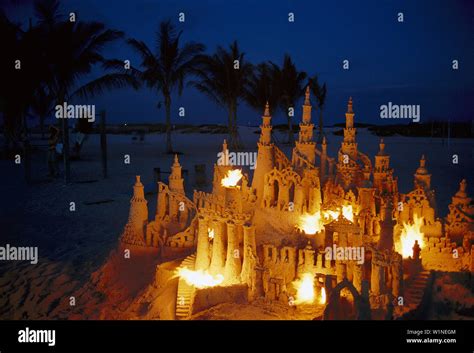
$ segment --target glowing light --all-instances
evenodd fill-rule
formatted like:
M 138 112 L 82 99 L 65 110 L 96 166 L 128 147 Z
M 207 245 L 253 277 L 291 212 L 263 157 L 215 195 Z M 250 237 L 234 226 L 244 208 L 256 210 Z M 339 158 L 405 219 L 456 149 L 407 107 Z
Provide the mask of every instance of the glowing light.
M 413 246 L 417 240 L 421 250 L 424 246 L 424 239 L 423 241 L 424 234 L 420 231 L 423 224 L 423 217 L 414 216 L 413 224 L 403 223 L 403 228 L 400 237 L 400 241 L 395 244 L 396 251 L 402 254 L 403 258 L 407 258 L 413 255 Z
M 304 273 L 302 278 L 295 281 L 293 283 L 297 291 L 295 300 L 295 304 L 311 304 L 315 301 L 315 297 L 314 276 L 310 273 Z
M 340 208 L 339 210 L 326 210 L 322 211 L 322 213 L 323 217 L 326 222 L 330 222 L 337 219 L 341 213 L 341 212 Z M 353 209 L 352 205 L 344 205 L 346 206 L 342 206 L 342 214 L 344 218 L 352 222 L 354 222 L 354 218 Z
M 195 287 L 200 289 L 210 287 L 219 286 L 224 280 L 224 276 L 220 274 L 213 276 L 206 271 L 201 270 L 195 271 L 190 270 L 187 268 L 181 268 L 181 267 L 177 269 L 177 275 L 185 280 L 187 284 Z
M 339 217 L 339 213 L 338 211 L 326 210 L 324 211 L 323 212 L 323 218 L 327 221 L 331 221 L 337 219 Z
M 307 213 L 301 216 L 300 217 L 299 222 L 297 226 L 297 228 L 305 232 L 306 234 L 311 235 L 315 234 L 319 232 L 324 228 L 322 223 L 321 216 L 319 212 L 315 212 L 317 213 L 311 214 Z
M 240 181 L 243 176 L 242 171 L 239 169 L 235 169 L 233 170 L 229 170 L 227 173 L 226 177 L 224 177 L 221 181 L 221 185 L 225 187 L 236 187 L 238 182 Z
M 352 222 L 354 222 L 353 208 L 352 205 L 348 205 L 346 206 L 342 206 L 342 211 L 343 217 Z
M 208 228 L 208 235 L 209 239 L 214 239 L 214 229 Z
M 319 299 L 319 303 L 321 304 L 325 304 L 326 302 L 326 292 L 324 287 L 322 287 L 321 290 L 321 295 Z

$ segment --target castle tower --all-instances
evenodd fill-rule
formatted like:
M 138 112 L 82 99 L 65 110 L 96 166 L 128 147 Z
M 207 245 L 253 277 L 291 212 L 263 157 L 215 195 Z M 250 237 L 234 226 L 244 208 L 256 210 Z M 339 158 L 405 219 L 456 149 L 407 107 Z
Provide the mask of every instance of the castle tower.
M 179 162 L 177 154 L 175 154 L 174 161 L 174 162 L 171 169 L 171 173 L 169 179 L 169 190 L 183 194 L 184 194 L 184 180 L 182 177 L 182 168 Z
M 341 148 L 341 153 L 348 155 L 353 159 L 357 159 L 357 150 L 356 133 L 356 129 L 354 126 L 354 117 L 352 97 L 350 97 L 348 102 L 347 111 L 345 115 L 346 117 L 346 126 L 344 129 L 344 137 Z
M 337 179 L 344 189 L 359 185 L 363 182 L 364 178 L 363 171 L 358 162 L 358 161 L 362 161 L 358 149 L 356 139 L 356 129 L 354 126 L 354 115 L 352 101 L 352 97 L 350 97 L 348 103 L 346 115 L 346 126 L 344 129 L 344 137 L 338 152 L 337 171 Z M 367 161 L 363 163 L 367 165 L 370 161 L 367 156 Z
M 232 165 L 230 164 L 229 151 L 227 143 L 225 139 L 224 139 L 222 147 L 222 151 L 218 153 L 218 159 L 217 164 L 214 165 L 213 184 L 213 193 L 224 196 L 225 194 L 225 188 L 221 184 L 222 179 L 226 176 L 227 172 L 232 169 Z
M 224 270 L 225 263 L 226 257 L 226 246 L 227 242 L 226 229 L 226 224 L 219 220 L 214 220 L 212 223 L 212 228 L 214 231 L 214 237 L 212 249 L 211 262 L 210 261 L 209 271 L 212 275 L 223 274 Z
M 310 163 L 315 164 L 315 143 L 313 140 L 313 134 L 314 124 L 311 123 L 311 111 L 312 107 L 310 101 L 310 90 L 308 85 L 305 92 L 305 100 L 303 106 L 303 111 L 302 122 L 299 124 L 300 128 L 298 141 L 295 143 L 295 147 Z
M 456 206 L 461 206 L 468 207 L 471 201 L 471 198 L 469 198 L 466 191 L 467 187 L 467 183 L 465 178 L 460 182 L 459 186 L 459 190 L 456 193 L 452 198 L 452 204 Z
M 327 157 L 328 159 L 327 152 L 327 143 L 326 138 L 324 135 L 323 138 L 321 146 L 321 159 L 320 172 L 321 178 L 324 178 L 326 176 L 327 172 Z
M 467 184 L 466 180 L 464 178 L 460 183 L 459 189 L 453 197 L 450 205 L 448 206 L 449 212 L 446 218 L 446 230 L 451 238 L 461 240 L 463 237 L 467 242 L 470 232 L 474 231 L 474 205 L 471 204 L 471 199 L 466 192 Z M 465 246 L 465 248 L 469 248 L 469 246 Z
M 388 198 L 383 201 L 381 213 L 382 217 L 381 228 L 380 236 L 378 244 L 378 249 L 384 249 L 393 250 L 394 246 L 393 233 L 394 226 L 396 223 L 396 221 L 392 219 L 392 213 L 393 205 L 390 199 Z
M 390 192 L 392 188 L 392 183 L 387 181 L 389 180 L 392 174 L 392 171 L 389 166 L 390 161 L 390 157 L 385 151 L 385 144 L 382 138 L 379 145 L 379 151 L 375 157 L 374 176 L 374 181 L 373 183 L 375 188 L 376 188 L 381 192 Z
M 250 287 L 252 279 L 252 272 L 255 271 L 255 268 L 258 264 L 256 249 L 255 232 L 255 227 L 250 224 L 243 224 L 243 245 L 244 251 L 242 268 L 241 275 L 240 274 L 242 283 L 247 283 Z
M 261 132 L 258 144 L 258 150 L 257 161 L 252 180 L 252 188 L 256 189 L 257 193 L 257 198 L 261 199 L 263 195 L 264 183 L 264 176 L 274 168 L 274 157 L 273 144 L 271 141 L 271 129 L 272 131 L 270 110 L 268 102 L 266 104 L 264 113 L 262 117 L 262 125 L 260 125 Z
M 136 176 L 136 182 L 133 188 L 134 192 L 133 196 L 130 201 L 130 208 L 128 221 L 124 229 L 122 236 L 121 241 L 128 244 L 145 246 L 145 228 L 148 222 L 148 214 L 147 201 L 144 196 L 144 187 L 140 180 L 140 176 Z
M 420 160 L 420 165 L 415 174 L 414 175 L 414 181 L 415 187 L 420 186 L 424 188 L 426 190 L 430 190 L 431 182 L 431 174 L 429 174 L 427 169 L 426 168 L 426 162 L 425 157 L 423 154 Z
M 242 267 L 240 251 L 239 246 L 239 241 L 237 231 L 237 227 L 235 223 L 229 220 L 226 225 L 227 227 L 227 250 L 225 266 L 224 271 L 224 277 L 227 284 L 233 284 L 240 283 L 240 276 Z
M 208 223 L 206 217 L 202 216 L 198 216 L 198 234 L 195 268 L 197 270 L 208 270 L 210 263 L 210 243 L 208 227 Z
M 364 181 L 361 186 L 358 187 L 358 200 L 360 212 L 361 211 L 367 210 L 367 214 L 374 216 L 376 215 L 375 196 L 375 189 L 372 182 L 370 180 L 370 170 L 366 169 L 363 171 L 364 177 Z

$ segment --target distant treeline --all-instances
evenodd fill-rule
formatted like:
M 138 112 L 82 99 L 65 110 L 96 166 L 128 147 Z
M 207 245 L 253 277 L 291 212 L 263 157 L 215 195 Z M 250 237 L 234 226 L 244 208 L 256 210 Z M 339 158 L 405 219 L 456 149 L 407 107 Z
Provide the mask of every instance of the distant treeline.
M 438 137 L 465 138 L 474 137 L 474 122 L 458 122 L 436 121 L 431 122 L 390 125 L 377 125 L 361 123 L 355 123 L 355 127 L 360 128 L 366 128 L 374 134 L 378 136 L 389 136 L 398 135 L 412 137 Z M 335 135 L 342 135 L 343 131 L 339 130 L 334 132 Z M 336 127 L 345 127 L 344 122 L 339 124 L 335 124 Z

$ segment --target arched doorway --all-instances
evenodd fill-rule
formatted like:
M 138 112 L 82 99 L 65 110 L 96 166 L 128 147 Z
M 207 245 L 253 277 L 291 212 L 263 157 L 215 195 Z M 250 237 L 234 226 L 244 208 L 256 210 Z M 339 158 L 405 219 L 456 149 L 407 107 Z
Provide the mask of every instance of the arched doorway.
M 331 291 L 324 312 L 323 320 L 355 320 L 363 318 L 366 314 L 362 307 L 362 298 L 357 290 L 349 280 L 344 279 Z M 341 296 L 341 292 L 343 292 L 343 296 Z
M 295 183 L 292 181 L 290 181 L 289 184 L 289 200 L 287 201 L 291 202 L 294 202 L 295 190 Z
M 279 185 L 278 180 L 274 179 L 273 184 L 273 195 L 272 206 L 274 207 L 278 205 L 279 195 Z

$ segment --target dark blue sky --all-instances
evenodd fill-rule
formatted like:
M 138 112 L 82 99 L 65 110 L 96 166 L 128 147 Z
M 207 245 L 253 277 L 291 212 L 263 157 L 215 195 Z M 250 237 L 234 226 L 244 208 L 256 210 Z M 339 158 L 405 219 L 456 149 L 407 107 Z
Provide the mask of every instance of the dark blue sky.
M 62 2 L 63 12 L 76 11 L 80 19 L 102 21 L 110 27 L 124 31 L 127 36 L 145 41 L 150 47 L 154 46 L 156 28 L 161 20 L 171 18 L 183 32 L 183 39 L 205 43 L 208 52 L 214 51 L 217 45 L 228 45 L 236 38 L 250 61 L 256 63 L 267 60 L 281 63 L 285 53 L 289 53 L 299 68 L 312 74 L 317 73 L 328 86 L 328 95 L 325 113 L 325 123 L 331 124 L 343 121 L 348 96 L 353 96 L 357 122 L 387 123 L 379 117 L 379 106 L 390 101 L 397 104 L 421 104 L 421 122 L 430 119 L 471 120 L 473 116 L 474 78 L 474 1 L 442 0 L 372 1 L 246 0 L 177 0 L 157 1 L 135 0 L 100 1 L 94 0 L 71 0 Z M 106 108 L 110 122 L 155 122 L 164 120 L 164 109 L 156 110 L 157 102 L 163 100 L 145 88 L 138 91 L 128 89 L 111 91 L 89 101 L 100 109 Z M 182 97 L 173 99 L 173 121 L 177 123 L 225 123 L 227 114 L 210 100 L 192 88 L 187 88 Z M 134 65 L 140 59 L 122 42 L 108 47 L 105 52 L 107 56 L 131 60 Z M 10 5 L 7 14 L 15 20 L 26 23 L 32 12 L 31 2 L 20 2 L 14 6 Z M 242 104 L 239 110 L 239 122 L 243 124 L 260 122 L 260 115 Z M 186 117 L 180 118 L 177 114 L 179 105 L 186 107 Z M 460 67 L 458 71 L 451 70 L 452 59 L 459 60 Z M 179 12 L 186 13 L 186 21 L 183 25 L 177 21 Z M 343 59 L 350 59 L 350 70 L 342 70 Z M 295 15 L 295 23 L 288 23 L 288 14 L 291 10 Z M 404 13 L 404 23 L 396 22 L 399 11 Z M 300 120 L 301 110 L 299 106 L 295 117 Z M 275 123 L 284 121 L 284 116 L 275 118 Z

